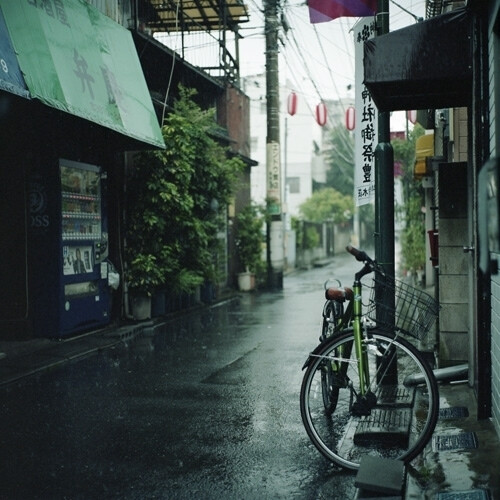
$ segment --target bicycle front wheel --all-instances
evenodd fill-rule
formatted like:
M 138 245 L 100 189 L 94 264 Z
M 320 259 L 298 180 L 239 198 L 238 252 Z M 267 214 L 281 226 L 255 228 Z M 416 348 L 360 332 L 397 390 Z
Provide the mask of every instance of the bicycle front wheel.
M 432 371 L 417 349 L 405 340 L 382 331 L 372 330 L 367 339 L 363 339 L 363 349 L 366 354 L 365 366 L 369 374 L 370 386 L 361 390 L 358 363 L 355 355 L 353 331 L 345 332 L 321 345 L 310 355 L 301 388 L 300 399 L 301 416 L 308 435 L 315 446 L 326 458 L 344 467 L 357 469 L 363 456 L 368 455 L 396 459 L 409 462 L 419 454 L 431 438 L 438 416 L 439 399 L 437 383 Z M 323 399 L 325 371 L 329 373 L 329 384 L 336 396 L 335 409 L 326 408 Z M 364 390 L 370 395 L 369 402 L 359 410 L 359 396 Z

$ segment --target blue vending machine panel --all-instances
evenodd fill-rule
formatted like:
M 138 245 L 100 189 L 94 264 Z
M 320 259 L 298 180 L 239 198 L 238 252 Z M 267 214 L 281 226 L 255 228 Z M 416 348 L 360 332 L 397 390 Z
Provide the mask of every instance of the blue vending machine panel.
M 67 335 L 102 325 L 109 323 L 109 292 L 107 284 L 107 232 L 101 181 L 101 169 L 97 166 L 64 160 L 59 161 L 61 195 L 61 245 L 60 336 Z

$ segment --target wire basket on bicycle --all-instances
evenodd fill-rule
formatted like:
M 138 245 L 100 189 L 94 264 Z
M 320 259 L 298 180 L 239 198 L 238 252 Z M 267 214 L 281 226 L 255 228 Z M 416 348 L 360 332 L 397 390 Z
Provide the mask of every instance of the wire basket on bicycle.
M 377 273 L 373 280 L 371 287 L 370 299 L 366 317 L 376 322 L 378 326 L 390 329 L 394 328 L 411 337 L 418 340 L 423 340 L 435 322 L 439 309 L 437 301 L 424 291 L 389 276 L 385 276 Z M 382 297 L 390 297 L 394 295 L 394 304 L 388 304 Z

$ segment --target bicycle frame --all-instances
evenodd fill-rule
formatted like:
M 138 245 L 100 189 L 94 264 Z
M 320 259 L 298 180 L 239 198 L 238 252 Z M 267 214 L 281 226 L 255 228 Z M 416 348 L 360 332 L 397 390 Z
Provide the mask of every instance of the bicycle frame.
M 333 332 L 334 335 L 349 327 L 352 327 L 354 336 L 354 347 L 359 376 L 359 388 L 353 388 L 355 393 L 362 398 L 366 397 L 370 391 L 371 383 L 368 366 L 367 348 L 364 342 L 364 336 L 362 320 L 363 311 L 362 296 L 362 286 L 361 279 L 366 275 L 378 270 L 376 263 L 370 259 L 365 261 L 364 266 L 359 272 L 355 273 L 353 287 L 352 286 L 353 298 L 349 302 L 342 316 L 338 319 Z M 341 372 L 341 364 L 339 359 L 331 359 L 331 369 L 337 373 Z M 304 365 L 304 369 L 309 363 L 310 357 L 315 357 L 313 352 Z
M 353 327 L 355 350 L 358 368 L 360 383 L 359 392 L 363 397 L 370 386 L 369 372 L 368 367 L 368 360 L 366 354 L 366 347 L 362 344 L 363 337 L 362 324 L 361 320 L 362 314 L 362 286 L 360 281 L 355 281 L 353 288 L 354 295 L 353 302 Z

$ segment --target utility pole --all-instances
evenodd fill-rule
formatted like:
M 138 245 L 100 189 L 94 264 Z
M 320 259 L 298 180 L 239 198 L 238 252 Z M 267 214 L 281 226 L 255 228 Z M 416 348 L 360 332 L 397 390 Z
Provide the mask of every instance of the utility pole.
M 390 140 L 390 112 L 379 112 L 378 119 L 378 144 L 375 150 L 375 220 L 376 224 L 375 245 L 375 254 L 377 262 L 383 265 L 386 273 L 393 277 L 395 273 L 394 228 L 394 157 L 393 150 Z M 377 36 L 389 33 L 389 0 L 378 0 L 376 21 L 377 31 Z
M 281 195 L 282 191 L 280 149 L 279 85 L 278 64 L 278 39 L 279 21 L 277 0 L 264 0 L 266 51 L 266 95 L 267 117 L 266 160 L 267 226 L 267 284 L 270 289 L 283 289 L 284 242 Z
M 375 150 L 375 220 L 376 224 L 375 245 L 375 254 L 377 262 L 382 265 L 387 276 L 394 277 L 395 273 L 394 224 L 394 158 L 393 149 L 390 140 L 390 112 L 379 112 L 378 119 L 378 144 Z M 377 308 L 377 314 L 381 313 L 390 324 L 395 324 L 395 294 L 376 287 L 375 292 Z M 376 22 L 377 36 L 389 33 L 389 0 L 378 0 Z M 393 360 L 387 368 L 384 375 L 384 383 L 394 384 L 397 379 L 397 360 Z

